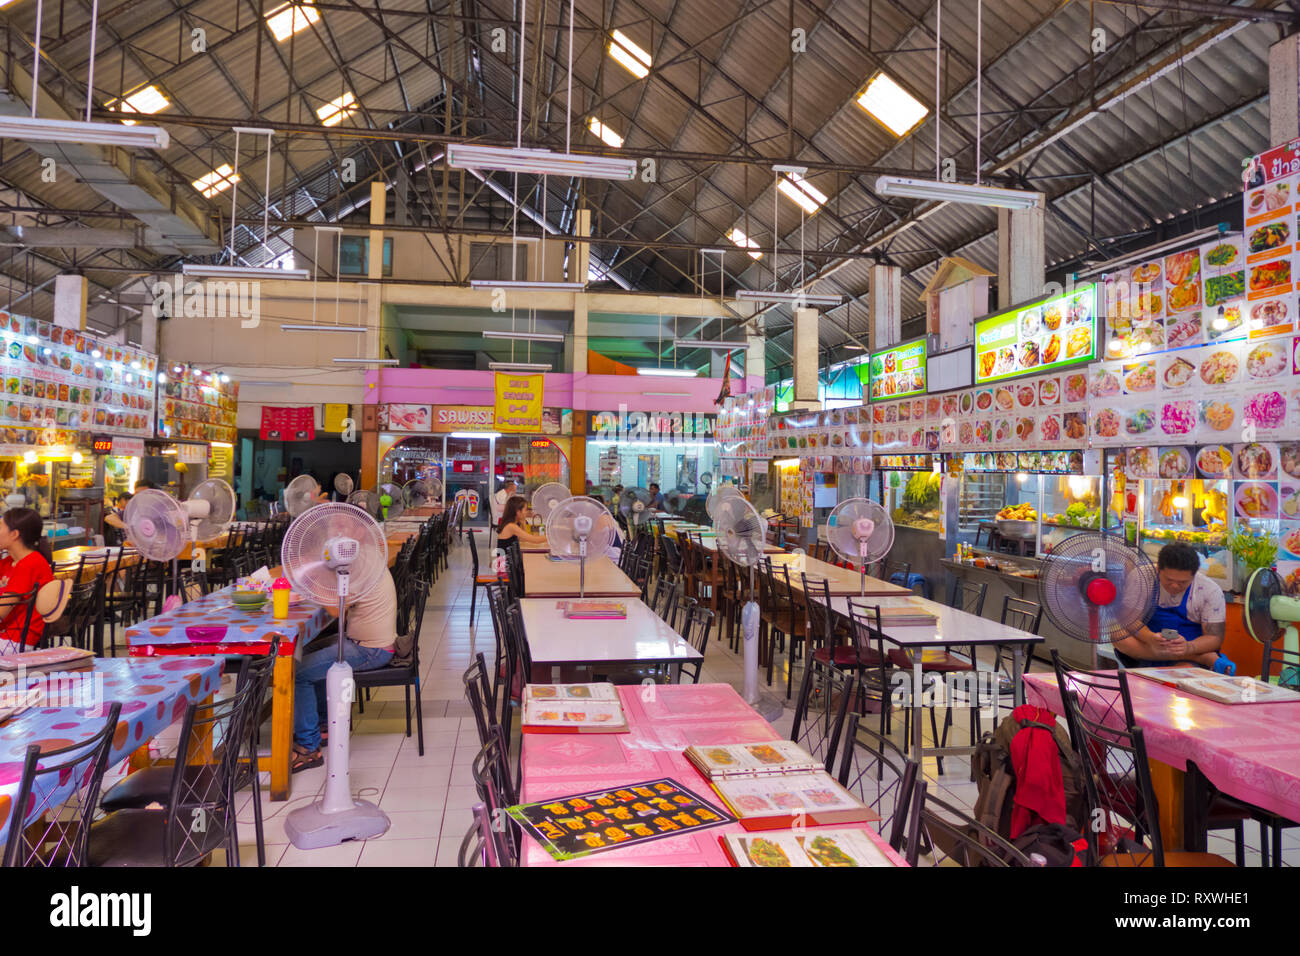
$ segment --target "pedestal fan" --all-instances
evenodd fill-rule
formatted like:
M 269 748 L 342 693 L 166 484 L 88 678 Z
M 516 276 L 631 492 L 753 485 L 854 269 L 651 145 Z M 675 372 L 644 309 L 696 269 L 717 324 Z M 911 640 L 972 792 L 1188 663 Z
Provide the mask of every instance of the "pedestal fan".
M 892 518 L 880 504 L 865 498 L 858 497 L 844 500 L 835 506 L 827 519 L 827 539 L 835 553 L 860 570 L 860 596 L 866 596 L 865 578 L 868 565 L 884 559 L 892 547 L 895 533 Z
M 321 492 L 320 486 L 310 474 L 303 474 L 294 478 L 285 488 L 284 497 L 286 509 L 291 517 L 297 517 L 314 505 L 319 503 L 318 498 Z
M 1300 630 L 1296 627 L 1300 619 L 1300 599 L 1286 594 L 1281 578 L 1270 567 L 1252 571 L 1244 592 L 1243 613 L 1245 627 L 1250 636 L 1262 645 L 1273 645 L 1281 638 L 1283 642 L 1282 661 L 1295 662 L 1300 654 Z M 1300 679 L 1293 664 L 1286 664 L 1279 678 L 1279 684 L 1295 688 Z
M 572 496 L 572 492 L 566 486 L 556 482 L 548 482 L 539 487 L 532 495 L 531 509 L 544 525 L 549 515 L 558 504 Z
M 587 559 L 605 556 L 613 544 L 615 535 L 613 518 L 601 503 L 587 496 L 572 496 L 557 504 L 547 519 L 545 532 L 549 549 L 552 555 L 569 558 L 578 557 L 580 569 L 580 597 L 585 596 L 585 563 Z
M 209 478 L 197 485 L 185 503 L 178 501 L 159 489 L 145 489 L 134 495 L 128 503 L 123 515 L 129 542 L 148 560 L 172 562 L 172 593 L 179 593 L 179 567 L 177 559 L 186 545 L 217 537 L 224 532 L 233 519 L 236 504 L 235 495 L 228 483 L 221 479 Z M 196 546 L 192 565 L 197 572 L 206 570 L 205 554 Z
M 341 496 L 341 500 L 346 501 L 348 497 L 353 491 L 355 487 L 352 477 L 346 473 L 339 473 L 334 477 L 333 484 L 335 492 Z
M 434 482 L 429 479 L 414 479 L 405 483 L 402 487 L 402 503 L 405 509 L 409 510 L 426 506 L 432 502 L 441 498 L 441 486 L 439 482 L 436 495 L 433 486 Z
M 710 519 L 715 519 L 715 512 L 721 500 L 731 497 L 739 497 L 743 500 L 743 496 L 733 485 L 721 484 L 711 490 L 705 500 L 705 509 Z
M 326 762 L 327 783 L 321 800 L 290 812 L 285 822 L 285 831 L 295 848 L 312 849 L 376 837 L 387 831 L 390 822 L 386 814 L 371 802 L 352 799 L 349 777 L 349 728 L 354 672 L 344 659 L 347 605 L 355 603 L 379 584 L 387 564 L 387 543 L 378 522 L 360 508 L 343 503 L 324 503 L 303 513 L 290 524 L 280 551 L 284 572 L 294 590 L 316 604 L 338 607 L 338 657 L 326 673 L 326 688 L 329 735 Z
M 717 548 L 727 559 L 749 571 L 749 599 L 742 609 L 741 624 L 744 643 L 744 700 L 766 719 L 773 720 L 781 715 L 785 706 L 779 699 L 761 694 L 758 679 L 758 640 L 760 620 L 760 608 L 754 598 L 754 569 L 762 559 L 766 542 L 767 523 L 747 500 L 738 495 L 724 497 L 716 504 L 713 524 L 717 530 Z
M 1047 616 L 1057 628 L 1072 638 L 1094 644 L 1109 643 L 1115 637 L 1126 637 L 1131 630 L 1148 619 L 1155 607 L 1158 586 L 1156 566 L 1144 553 L 1127 545 L 1118 536 L 1097 532 L 1081 532 L 1064 539 L 1043 560 L 1038 583 L 1039 600 Z
M 674 515 L 679 514 L 690 496 L 676 488 L 665 495 L 665 510 Z
M 627 523 L 629 533 L 634 534 L 649 521 L 652 513 L 650 507 L 652 497 L 647 489 L 639 488 L 626 488 L 620 494 L 618 504 L 619 512 Z

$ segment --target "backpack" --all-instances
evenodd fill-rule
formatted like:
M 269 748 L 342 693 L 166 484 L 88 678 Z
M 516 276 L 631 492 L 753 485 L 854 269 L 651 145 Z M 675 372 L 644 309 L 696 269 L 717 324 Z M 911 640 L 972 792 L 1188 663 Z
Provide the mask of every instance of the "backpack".
M 1092 866 L 1092 852 L 1085 837 L 1077 831 L 1063 824 L 1039 824 L 1028 828 L 1014 841 L 1014 846 L 1028 857 L 1035 854 L 1041 856 L 1048 867 Z
M 1067 734 L 1056 723 L 1051 726 L 1029 721 L 1022 722 L 1008 715 L 993 733 L 984 733 L 972 758 L 971 777 L 979 787 L 973 815 L 977 821 L 1009 840 L 1016 782 L 1010 755 L 1010 746 L 1014 737 L 1024 729 L 1033 727 L 1051 730 L 1060 758 L 1065 798 L 1066 824 L 1071 830 L 1079 831 L 1088 818 L 1084 770 L 1078 755 L 1074 753 Z
M 413 662 L 414 640 L 414 631 L 410 633 L 397 635 L 394 646 L 393 654 L 388 666 L 399 667 L 409 666 Z

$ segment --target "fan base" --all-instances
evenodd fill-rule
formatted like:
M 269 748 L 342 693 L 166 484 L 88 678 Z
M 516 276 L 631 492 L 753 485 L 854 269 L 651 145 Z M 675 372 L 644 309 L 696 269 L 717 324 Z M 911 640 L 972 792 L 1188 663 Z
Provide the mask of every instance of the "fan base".
M 785 709 L 784 701 L 779 698 L 765 693 L 759 693 L 757 701 L 746 701 L 746 703 L 768 722 L 772 722 L 781 718 Z
M 321 801 L 289 812 L 283 828 L 292 845 L 299 849 L 315 849 L 338 845 L 351 840 L 363 840 L 378 837 L 390 828 L 390 819 L 376 804 L 361 800 L 354 800 L 352 809 L 329 813 L 324 811 Z

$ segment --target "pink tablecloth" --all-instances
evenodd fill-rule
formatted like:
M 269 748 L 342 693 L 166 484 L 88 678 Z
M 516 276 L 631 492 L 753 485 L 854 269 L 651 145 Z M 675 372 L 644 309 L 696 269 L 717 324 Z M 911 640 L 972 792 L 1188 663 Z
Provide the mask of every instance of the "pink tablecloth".
M 1221 792 L 1291 819 L 1300 818 L 1300 704 L 1288 703 L 1226 705 L 1184 693 L 1132 675 L 1128 682 L 1137 724 L 1142 728 L 1149 758 L 1183 770 L 1190 760 Z M 1063 714 L 1058 685 L 1054 674 L 1026 674 L 1027 701 Z
M 779 738 L 779 734 L 727 684 L 623 686 L 618 689 L 631 732 L 624 734 L 528 734 L 523 737 L 522 766 L 522 801 L 528 803 L 666 776 L 720 804 L 708 784 L 681 753 L 690 744 L 759 742 Z M 565 862 L 565 866 L 601 865 L 618 866 L 729 866 L 719 842 L 720 835 L 745 832 L 738 823 L 668 838 Z M 555 861 L 532 839 L 524 835 L 523 865 L 557 865 Z M 873 839 L 897 866 L 906 866 L 905 861 L 872 831 Z

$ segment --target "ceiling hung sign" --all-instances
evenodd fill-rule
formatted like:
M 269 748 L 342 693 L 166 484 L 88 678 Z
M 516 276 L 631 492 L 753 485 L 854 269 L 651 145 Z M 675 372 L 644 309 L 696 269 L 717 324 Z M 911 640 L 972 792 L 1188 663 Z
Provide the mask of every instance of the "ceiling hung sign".
M 542 404 L 544 375 L 540 374 L 526 375 L 502 372 L 497 372 L 495 376 L 495 424 L 498 431 L 505 433 L 536 433 L 542 431 Z

